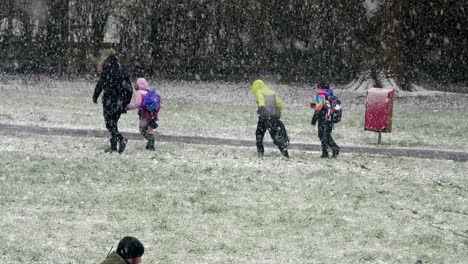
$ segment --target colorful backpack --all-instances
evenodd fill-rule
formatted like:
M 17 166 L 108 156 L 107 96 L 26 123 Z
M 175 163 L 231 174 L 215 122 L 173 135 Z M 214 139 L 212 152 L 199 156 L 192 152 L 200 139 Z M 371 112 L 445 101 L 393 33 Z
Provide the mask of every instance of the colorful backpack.
M 327 104 L 326 102 L 327 108 L 326 119 L 332 121 L 333 123 L 337 123 L 341 121 L 342 113 L 342 103 L 340 99 L 336 96 L 332 94 L 327 96 L 326 101 L 327 99 Z
M 161 99 L 159 94 L 152 90 L 147 90 L 147 92 L 142 101 L 139 108 L 143 110 L 145 110 L 154 114 L 159 112 L 161 105 Z

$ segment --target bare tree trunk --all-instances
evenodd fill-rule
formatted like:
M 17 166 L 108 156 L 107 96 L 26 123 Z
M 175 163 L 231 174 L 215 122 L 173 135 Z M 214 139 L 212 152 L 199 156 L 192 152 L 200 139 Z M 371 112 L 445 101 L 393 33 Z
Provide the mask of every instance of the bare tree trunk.
M 95 57 L 99 56 L 101 46 L 104 40 L 105 31 L 107 22 L 111 12 L 110 4 L 108 0 L 101 0 L 99 1 L 94 1 L 92 8 L 92 17 L 91 26 L 92 30 L 91 37 L 91 42 L 93 46 L 92 55 Z
M 65 57 L 66 53 L 66 45 L 68 41 L 69 27 L 69 0 L 48 0 L 48 11 L 49 17 L 47 25 L 47 30 L 46 43 L 48 48 L 47 51 L 48 58 L 50 59 L 49 64 L 53 72 L 62 73 L 63 67 L 66 63 L 67 58 Z
M 7 0 L 2 4 L 4 5 L 0 12 L 0 19 L 6 18 L 5 23 L 6 21 L 6 26 L 3 27 L 6 28 L 5 33 L 6 36 L 11 36 L 11 35 L 13 31 L 13 18 L 15 14 L 14 4 L 14 0 Z
M 383 14 L 384 18 L 383 33 L 382 31 L 383 39 L 383 67 L 382 71 L 385 77 L 390 79 L 394 79 L 399 87 L 404 90 L 407 88 L 406 81 L 403 72 L 403 57 L 401 35 L 402 0 L 388 0 L 384 2 L 384 12 Z
M 367 91 L 368 88 L 375 87 L 391 88 L 397 90 L 402 90 L 410 88 L 407 84 L 403 69 L 403 47 L 401 41 L 401 32 L 402 0 L 382 0 L 377 13 L 370 19 L 367 25 L 367 35 L 365 32 L 363 37 L 366 38 L 367 44 L 362 55 L 361 72 L 359 76 L 344 88 L 359 91 Z

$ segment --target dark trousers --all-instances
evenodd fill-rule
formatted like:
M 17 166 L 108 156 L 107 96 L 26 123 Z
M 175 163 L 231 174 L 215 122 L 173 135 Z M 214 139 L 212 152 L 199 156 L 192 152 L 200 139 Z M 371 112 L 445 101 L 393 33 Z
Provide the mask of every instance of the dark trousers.
M 106 128 L 109 132 L 111 135 L 110 143 L 111 145 L 111 149 L 113 150 L 117 150 L 117 144 L 118 142 L 123 140 L 123 136 L 121 134 L 118 129 L 118 122 L 122 113 L 120 111 L 104 110 L 104 117 Z
M 263 155 L 264 151 L 263 139 L 266 132 L 268 130 L 272 139 L 274 144 L 276 145 L 283 155 L 288 156 L 287 152 L 287 148 L 289 141 L 285 127 L 283 122 L 277 118 L 259 117 L 256 132 L 256 140 L 257 152 L 261 155 Z
M 154 150 L 155 137 L 154 136 L 154 131 L 158 126 L 156 120 L 149 120 L 140 117 L 139 128 L 140 132 L 147 141 L 146 149 L 150 150 Z
M 328 121 L 322 121 L 324 122 L 319 122 L 318 131 L 318 136 L 320 140 L 322 149 L 322 156 L 328 156 L 328 147 L 332 148 L 333 154 L 333 155 L 337 155 L 339 151 L 339 147 L 338 146 L 332 137 L 333 123 L 332 123 Z

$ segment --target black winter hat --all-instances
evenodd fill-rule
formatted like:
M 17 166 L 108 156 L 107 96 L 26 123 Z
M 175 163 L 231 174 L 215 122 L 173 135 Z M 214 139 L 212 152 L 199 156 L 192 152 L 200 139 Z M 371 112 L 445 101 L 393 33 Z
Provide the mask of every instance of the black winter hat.
M 319 81 L 318 88 L 321 89 L 326 89 L 326 90 L 330 89 L 330 83 L 327 81 L 321 81 L 320 83 Z
M 119 61 L 116 54 L 111 54 L 106 58 L 104 62 L 103 71 L 106 72 L 118 71 L 120 68 Z
M 136 238 L 131 236 L 126 236 L 121 239 L 119 243 L 116 251 L 121 257 L 125 259 L 129 259 L 133 258 L 140 257 L 144 254 L 144 247 L 142 243 Z

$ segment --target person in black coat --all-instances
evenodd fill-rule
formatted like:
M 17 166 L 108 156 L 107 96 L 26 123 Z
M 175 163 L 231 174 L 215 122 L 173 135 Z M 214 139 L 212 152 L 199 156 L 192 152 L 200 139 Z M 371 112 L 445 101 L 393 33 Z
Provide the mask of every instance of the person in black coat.
M 118 151 L 120 154 L 124 151 L 128 140 L 122 136 L 118 129 L 118 122 L 122 113 L 126 113 L 126 106 L 130 102 L 132 95 L 132 86 L 129 76 L 122 71 L 120 64 L 116 55 L 112 54 L 106 58 L 103 64 L 99 79 L 94 90 L 93 98 L 93 102 L 97 103 L 98 98 L 103 90 L 102 102 L 103 104 L 103 114 L 106 127 L 111 135 L 110 144 L 110 148 L 105 150 L 108 152 Z

